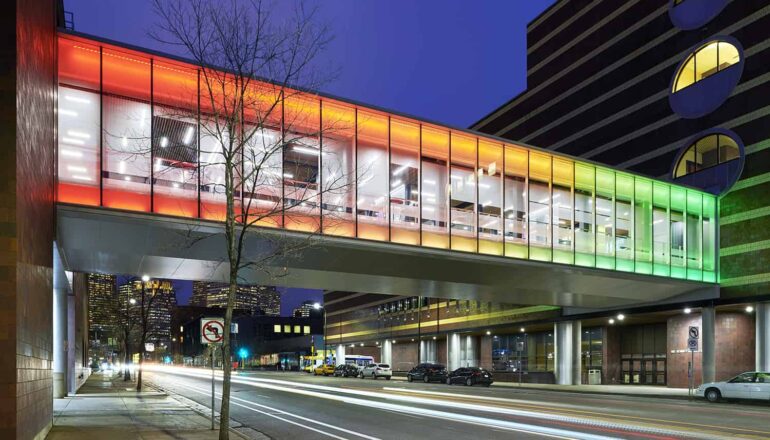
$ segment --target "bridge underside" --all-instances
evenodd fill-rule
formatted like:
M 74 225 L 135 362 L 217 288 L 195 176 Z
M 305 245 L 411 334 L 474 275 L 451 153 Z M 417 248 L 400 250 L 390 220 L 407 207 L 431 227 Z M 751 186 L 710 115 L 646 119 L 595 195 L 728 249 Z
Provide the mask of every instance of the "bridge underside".
M 300 257 L 273 259 L 269 272 L 247 268 L 241 274 L 243 283 L 401 295 L 420 295 L 443 298 L 479 300 L 506 303 L 574 307 L 609 308 L 682 299 L 704 299 L 716 297 L 718 292 L 714 285 L 638 274 L 530 261 L 343 238 L 315 236 L 310 244 L 306 234 L 261 228 L 247 238 L 246 248 L 255 259 L 279 239 L 305 247 Z M 58 205 L 58 242 L 66 268 L 71 271 L 142 275 L 177 279 L 226 281 L 228 270 L 222 224 L 103 209 Z

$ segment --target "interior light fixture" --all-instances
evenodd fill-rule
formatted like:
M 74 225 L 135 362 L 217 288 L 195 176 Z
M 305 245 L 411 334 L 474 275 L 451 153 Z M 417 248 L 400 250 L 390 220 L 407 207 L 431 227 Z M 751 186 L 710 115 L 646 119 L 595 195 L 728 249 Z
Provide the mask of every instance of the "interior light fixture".
M 686 314 L 690 314 L 691 313 L 691 309 L 689 308 L 684 308 L 683 312 Z
M 160 145 L 162 148 L 166 148 L 168 145 L 168 138 L 164 136 L 160 138 Z
M 63 137 L 62 140 L 65 143 L 76 145 L 84 145 L 85 143 L 84 141 L 80 139 L 76 139 L 68 137 Z
M 192 126 L 188 126 L 183 139 L 183 142 L 186 146 L 190 144 L 192 140 L 194 132 L 194 128 Z
M 81 104 L 86 104 L 90 103 L 90 100 L 85 98 L 73 96 L 71 95 L 65 95 L 65 100 L 72 102 L 83 103 Z
M 67 135 L 73 137 L 77 138 L 88 139 L 91 137 L 89 133 L 82 132 L 75 130 L 67 130 Z
M 68 109 L 64 109 L 60 108 L 58 112 L 60 116 L 61 115 L 75 117 L 79 116 L 78 115 L 78 113 L 76 111 Z
M 748 313 L 752 313 L 754 310 L 753 306 L 749 305 L 750 306 L 746 306 L 745 311 Z
M 86 167 L 80 166 L 69 165 L 68 167 L 67 165 L 67 170 L 73 172 L 87 173 L 87 171 Z
M 300 153 L 318 156 L 320 155 L 320 151 L 317 149 L 308 147 L 300 146 L 293 146 L 292 150 L 297 152 Z
M 618 314 L 617 316 L 617 320 L 619 321 L 623 321 L 625 318 L 626 317 L 622 314 Z
M 613 324 L 615 323 L 615 319 L 611 318 L 610 318 L 608 322 L 610 323 L 608 324 Z

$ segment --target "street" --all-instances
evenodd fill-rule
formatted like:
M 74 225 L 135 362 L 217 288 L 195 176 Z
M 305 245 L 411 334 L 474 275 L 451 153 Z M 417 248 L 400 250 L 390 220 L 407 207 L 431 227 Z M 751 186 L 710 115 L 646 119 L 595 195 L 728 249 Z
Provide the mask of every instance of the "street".
M 618 438 L 641 439 L 690 438 L 770 438 L 766 416 L 770 414 L 769 405 L 734 403 L 709 404 L 701 400 L 694 401 L 641 397 L 570 393 L 493 386 L 489 388 L 416 383 L 407 383 L 401 380 L 385 380 L 321 377 L 300 373 L 240 372 L 233 378 L 231 415 L 232 419 L 271 438 L 403 439 L 408 438 L 434 439 L 485 438 L 565 438 L 588 439 Z M 145 378 L 151 384 L 210 408 L 211 371 L 191 368 L 148 366 Z M 221 379 L 217 377 L 217 409 L 219 406 Z

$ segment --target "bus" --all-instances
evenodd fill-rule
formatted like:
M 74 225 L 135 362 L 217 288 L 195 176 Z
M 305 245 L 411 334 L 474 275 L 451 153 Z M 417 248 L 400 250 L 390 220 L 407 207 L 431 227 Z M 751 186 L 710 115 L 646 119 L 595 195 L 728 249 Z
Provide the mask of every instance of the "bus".
M 374 356 L 356 355 L 345 355 L 345 364 L 351 364 L 355 365 L 360 369 L 369 364 L 374 362 Z

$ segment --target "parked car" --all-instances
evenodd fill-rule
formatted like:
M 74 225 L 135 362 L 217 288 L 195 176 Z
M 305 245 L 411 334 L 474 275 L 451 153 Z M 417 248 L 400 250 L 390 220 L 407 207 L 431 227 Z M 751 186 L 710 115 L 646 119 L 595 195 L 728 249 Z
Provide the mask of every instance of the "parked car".
M 323 375 L 325 376 L 334 374 L 335 369 L 334 365 L 324 364 L 315 368 L 314 373 L 314 375 Z
M 411 382 L 415 380 L 422 381 L 426 383 L 433 381 L 445 382 L 447 377 L 447 371 L 444 365 L 432 363 L 422 363 L 411 369 L 407 374 L 407 381 Z
M 357 377 L 360 371 L 358 367 L 353 364 L 343 364 L 337 366 L 334 370 L 333 376 L 337 377 Z
M 724 398 L 727 399 L 745 399 L 770 400 L 770 372 L 746 372 L 726 381 L 705 383 L 700 386 L 696 391 L 696 395 L 704 397 L 711 402 L 717 402 Z
M 371 377 L 376 380 L 379 377 L 384 377 L 388 380 L 390 380 L 392 376 L 392 372 L 391 368 L 389 364 L 379 363 L 370 363 L 360 370 L 359 375 L 360 378 Z
M 462 367 L 464 368 L 459 368 L 451 372 L 446 379 L 446 383 L 449 385 L 457 383 L 463 383 L 467 386 L 471 386 L 476 384 L 480 384 L 489 387 L 493 382 L 492 374 L 487 371 L 487 370 L 475 367 Z

